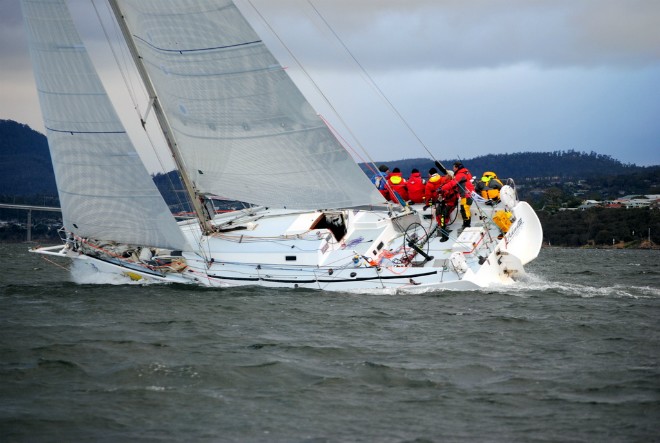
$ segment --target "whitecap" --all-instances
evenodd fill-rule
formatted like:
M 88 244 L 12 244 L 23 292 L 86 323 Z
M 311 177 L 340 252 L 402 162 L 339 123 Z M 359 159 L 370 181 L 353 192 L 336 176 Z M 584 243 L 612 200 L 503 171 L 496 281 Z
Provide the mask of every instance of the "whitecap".
M 145 280 L 146 279 L 134 280 L 127 275 L 121 274 L 113 274 L 99 271 L 93 263 L 82 262 L 81 260 L 73 260 L 70 270 L 71 279 L 75 283 L 79 284 L 124 285 L 128 284 L 139 285 L 155 284 L 160 282 Z

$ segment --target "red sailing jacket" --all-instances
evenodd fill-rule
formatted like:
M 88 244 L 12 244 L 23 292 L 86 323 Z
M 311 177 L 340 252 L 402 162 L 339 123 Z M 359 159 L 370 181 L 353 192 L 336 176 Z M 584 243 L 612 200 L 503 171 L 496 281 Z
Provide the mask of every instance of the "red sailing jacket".
M 408 197 L 407 184 L 406 180 L 402 177 L 400 172 L 394 172 L 390 174 L 388 179 L 388 183 L 392 190 L 398 194 L 404 201 L 408 201 Z M 391 200 L 397 202 L 396 198 L 391 198 Z
M 449 175 L 441 176 L 437 173 L 430 176 L 426 183 L 425 188 L 425 193 L 424 197 L 428 205 L 437 202 L 438 198 L 438 192 L 440 188 L 450 180 Z
M 413 172 L 410 176 L 407 182 L 407 187 L 409 199 L 414 203 L 423 203 L 425 199 L 425 185 L 420 173 L 418 172 Z
M 453 186 L 447 186 L 449 187 L 442 186 L 440 190 L 439 189 L 439 194 L 442 199 L 445 203 L 448 208 L 448 212 L 450 212 L 458 205 L 459 197 L 458 188 Z M 447 182 L 451 182 L 448 179 Z
M 474 190 L 474 186 L 472 182 L 472 176 L 470 172 L 464 167 L 455 172 L 453 180 L 450 181 L 442 186 L 442 192 L 449 192 L 451 188 L 456 188 L 457 192 L 461 198 L 469 197 Z

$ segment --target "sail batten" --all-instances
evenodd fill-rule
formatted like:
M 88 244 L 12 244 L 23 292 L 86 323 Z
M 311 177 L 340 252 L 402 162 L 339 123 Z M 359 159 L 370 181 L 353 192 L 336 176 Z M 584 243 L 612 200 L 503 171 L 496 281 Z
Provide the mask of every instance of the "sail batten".
M 261 40 L 256 40 L 247 42 L 243 42 L 229 45 L 218 46 L 214 47 L 196 48 L 179 49 L 171 48 L 158 47 L 152 44 L 139 36 L 134 34 L 133 37 L 154 49 L 161 52 L 175 52 L 179 53 L 194 52 L 202 52 L 234 48 L 256 44 L 263 43 Z
M 126 131 L 85 131 L 75 130 L 61 129 L 57 129 L 49 127 L 44 128 L 49 131 L 73 134 L 126 134 Z
M 200 192 L 223 195 L 229 198 L 262 205 L 295 209 L 336 208 L 383 203 L 382 197 L 320 118 L 234 4 L 228 0 L 117 0 L 118 5 L 141 61 L 156 92 L 187 173 Z
M 78 236 L 99 240 L 175 249 L 189 249 L 181 231 L 140 159 L 108 97 L 74 25 L 64 0 L 22 0 L 21 4 L 29 40 L 30 51 L 44 123 L 60 198 L 64 227 Z

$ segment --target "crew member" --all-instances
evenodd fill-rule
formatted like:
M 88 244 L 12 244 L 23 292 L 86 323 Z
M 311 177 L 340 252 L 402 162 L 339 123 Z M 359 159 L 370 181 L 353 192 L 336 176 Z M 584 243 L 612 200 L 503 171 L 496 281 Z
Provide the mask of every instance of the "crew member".
M 488 171 L 484 172 L 481 178 L 477 183 L 475 187 L 475 191 L 485 199 L 490 201 L 485 204 L 491 204 L 499 202 L 500 198 L 500 190 L 503 185 L 494 172 Z
M 425 183 L 418 169 L 412 169 L 411 175 L 407 181 L 407 188 L 409 200 L 413 203 L 424 203 L 425 197 Z
M 386 200 L 390 200 L 389 196 L 389 192 L 386 185 L 387 181 L 389 177 L 389 168 L 384 164 L 379 166 L 377 173 L 371 178 L 372 182 L 383 196 Z
M 391 197 L 391 200 L 396 202 L 397 200 L 396 195 L 399 195 L 403 202 L 407 202 L 409 198 L 408 194 L 407 185 L 405 178 L 403 178 L 399 168 L 394 168 L 389 176 L 387 180 L 389 186 L 391 190 L 395 195 Z
M 452 213 L 458 204 L 459 198 L 457 187 L 447 187 L 446 189 L 441 187 L 438 194 L 438 199 L 436 205 L 436 221 L 440 231 L 440 241 L 444 242 L 449 239 L 448 234 L 451 230 L 447 228 Z M 450 177 L 449 174 L 444 177 Z
M 451 179 L 451 172 L 443 176 L 439 175 L 436 168 L 429 168 L 429 177 L 426 182 L 425 187 L 424 198 L 426 206 L 431 206 L 438 201 L 438 193 L 439 189 Z
M 470 227 L 471 225 L 471 218 L 470 207 L 472 203 L 471 195 L 474 190 L 474 186 L 472 182 L 472 176 L 468 169 L 459 160 L 453 164 L 454 178 L 450 181 L 441 187 L 442 192 L 447 192 L 454 187 L 460 198 L 460 210 L 463 221 L 463 228 Z

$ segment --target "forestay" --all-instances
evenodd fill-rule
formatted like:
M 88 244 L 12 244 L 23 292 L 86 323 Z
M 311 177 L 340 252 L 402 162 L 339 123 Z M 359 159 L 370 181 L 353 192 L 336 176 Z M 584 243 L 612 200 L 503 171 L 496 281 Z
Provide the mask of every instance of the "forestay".
M 185 239 L 133 146 L 110 101 L 75 28 L 68 10 L 63 0 L 21 0 L 40 102 L 57 183 L 65 228 L 82 237 L 175 249 L 187 249 Z
M 234 4 L 228 0 L 118 0 L 117 2 L 166 115 L 190 177 L 200 191 L 267 206 L 305 209 L 336 208 L 383 203 L 383 199 L 310 105 Z

